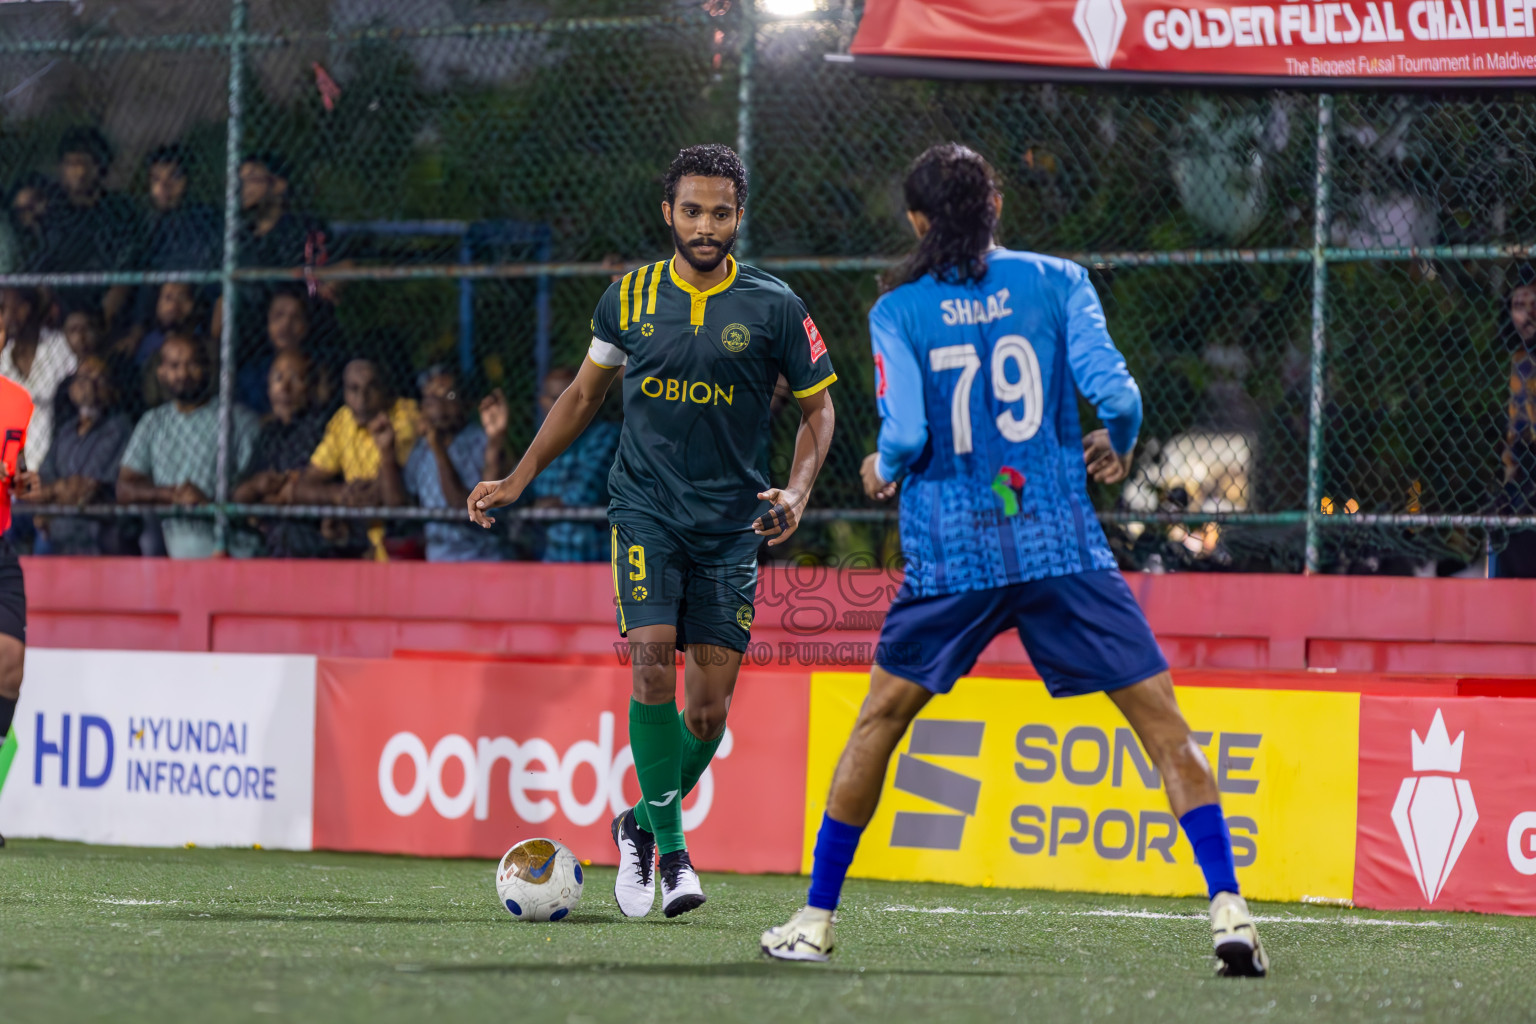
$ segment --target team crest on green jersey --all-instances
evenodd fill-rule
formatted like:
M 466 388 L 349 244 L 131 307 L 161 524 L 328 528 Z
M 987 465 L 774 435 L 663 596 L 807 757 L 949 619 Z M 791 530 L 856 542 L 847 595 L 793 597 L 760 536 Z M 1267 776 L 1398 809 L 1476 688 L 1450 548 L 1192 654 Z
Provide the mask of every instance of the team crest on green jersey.
M 751 335 L 749 329 L 740 324 L 733 323 L 725 327 L 721 335 L 722 344 L 727 350 L 733 353 L 739 353 L 748 347 Z

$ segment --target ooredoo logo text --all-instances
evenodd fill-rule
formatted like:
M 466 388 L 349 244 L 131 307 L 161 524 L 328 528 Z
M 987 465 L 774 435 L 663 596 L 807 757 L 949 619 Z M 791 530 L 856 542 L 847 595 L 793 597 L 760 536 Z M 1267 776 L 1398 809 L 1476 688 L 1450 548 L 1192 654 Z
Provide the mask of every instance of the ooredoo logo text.
M 413 817 L 428 803 L 439 816 L 453 821 L 473 812 L 474 820 L 489 820 L 494 805 L 505 801 L 520 820 L 534 825 L 548 820 L 558 811 L 573 825 L 587 826 L 626 810 L 625 776 L 633 770 L 633 755 L 629 744 L 615 751 L 615 715 L 605 711 L 598 716 L 596 739 L 579 739 L 562 752 L 546 739 L 536 736 L 519 740 L 503 735 L 472 738 L 452 732 L 431 743 L 411 731 L 396 732 L 383 746 L 378 763 L 378 789 L 386 808 L 397 817 Z M 714 776 L 708 768 L 698 782 L 696 799 L 683 812 L 683 828 L 692 831 L 706 820 L 713 802 Z M 714 757 L 718 760 L 729 757 L 734 743 L 729 727 Z M 450 761 L 459 763 L 456 783 L 445 778 Z

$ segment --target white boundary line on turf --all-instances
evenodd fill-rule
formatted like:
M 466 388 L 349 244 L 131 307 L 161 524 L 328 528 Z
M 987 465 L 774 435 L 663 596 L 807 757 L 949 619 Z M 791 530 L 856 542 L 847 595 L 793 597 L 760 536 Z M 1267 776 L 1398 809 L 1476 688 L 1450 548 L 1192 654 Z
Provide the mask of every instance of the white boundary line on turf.
M 877 909 L 881 912 L 932 914 L 951 914 L 977 916 L 1019 916 L 1028 915 L 1051 916 L 1131 918 L 1136 919 L 1205 921 L 1205 914 L 1181 914 L 1162 912 L 1102 909 L 1083 911 L 1035 911 L 1025 908 L 1011 911 L 966 909 L 947 906 L 927 908 L 904 905 L 892 905 Z M 1287 924 L 1442 928 L 1450 926 L 1438 921 L 1410 921 L 1387 919 L 1344 917 L 1330 918 L 1305 917 L 1289 915 L 1254 915 L 1253 920 L 1258 923 Z

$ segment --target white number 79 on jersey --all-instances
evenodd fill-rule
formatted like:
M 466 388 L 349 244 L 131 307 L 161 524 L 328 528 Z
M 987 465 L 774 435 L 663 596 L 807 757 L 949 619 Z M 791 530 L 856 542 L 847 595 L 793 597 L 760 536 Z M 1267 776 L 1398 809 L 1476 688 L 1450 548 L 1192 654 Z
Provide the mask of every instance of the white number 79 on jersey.
M 1026 441 L 1035 435 L 1041 424 L 1043 413 L 1043 388 L 1039 364 L 1034 348 L 1022 335 L 1010 334 L 997 339 L 991 354 L 990 376 L 992 392 L 996 399 L 1007 406 L 996 418 L 996 425 L 1005 439 L 1014 442 Z M 969 343 L 935 348 L 930 351 L 930 367 L 933 372 L 960 370 L 960 376 L 952 398 L 951 415 L 954 449 L 957 454 L 970 453 L 973 447 L 970 402 L 972 384 L 982 364 L 974 345 Z M 1022 416 L 1015 415 L 1012 405 L 1022 401 Z M 1014 363 L 1015 380 L 1009 380 L 1008 364 Z

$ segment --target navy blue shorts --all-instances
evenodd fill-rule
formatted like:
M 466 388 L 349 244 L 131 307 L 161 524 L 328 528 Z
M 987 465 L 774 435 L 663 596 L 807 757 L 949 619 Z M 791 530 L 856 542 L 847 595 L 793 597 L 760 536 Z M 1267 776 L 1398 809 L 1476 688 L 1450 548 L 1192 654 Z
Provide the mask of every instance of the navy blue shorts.
M 1134 597 L 1119 570 L 1102 570 L 1049 578 L 992 589 L 926 597 L 897 596 L 884 620 L 877 662 L 881 668 L 937 694 L 948 693 L 958 678 L 967 674 L 991 639 L 1011 628 L 1017 629 L 1028 655 L 1053 696 L 1060 697 L 1113 690 L 1145 680 L 1167 670 L 1167 663 Z
M 725 539 L 684 535 L 664 521 L 625 511 L 611 519 L 612 570 L 616 596 L 616 618 L 623 637 L 632 628 L 651 625 L 675 625 L 677 649 L 686 650 L 688 644 L 712 644 L 745 653 L 749 644 L 758 574 L 757 548 L 761 540 L 753 534 Z

